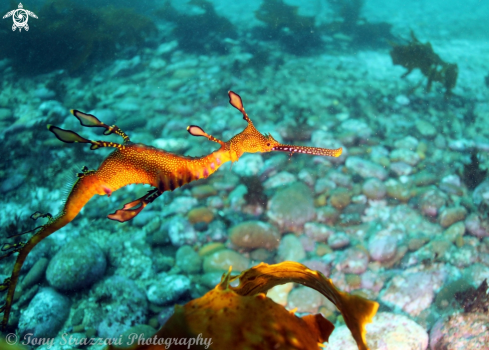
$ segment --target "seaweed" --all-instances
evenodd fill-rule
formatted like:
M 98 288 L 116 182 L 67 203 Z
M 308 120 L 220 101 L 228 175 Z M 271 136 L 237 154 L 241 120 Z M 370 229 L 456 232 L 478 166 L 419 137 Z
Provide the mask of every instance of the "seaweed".
M 487 314 L 489 311 L 489 293 L 487 292 L 489 287 L 486 279 L 484 279 L 480 286 L 476 289 L 472 287 L 464 291 L 455 294 L 455 298 L 459 303 L 466 313 L 483 313 Z
M 438 82 L 442 84 L 446 90 L 445 95 L 450 95 L 453 88 L 455 87 L 458 75 L 458 68 L 457 64 L 444 62 L 434 51 L 430 43 L 421 43 L 411 30 L 411 41 L 405 45 L 400 45 L 395 43 L 391 43 L 392 47 L 390 54 L 394 65 L 400 65 L 406 68 L 407 72 L 402 75 L 403 78 L 410 74 L 414 69 L 418 68 L 421 72 L 428 80 L 426 89 L 429 93 L 433 82 Z
M 297 55 L 301 55 L 310 53 L 321 46 L 321 42 L 318 30 L 315 27 L 315 19 L 311 16 L 302 16 L 298 14 L 298 7 L 286 4 L 281 0 L 264 0 L 259 8 L 255 13 L 256 18 L 266 25 L 254 29 L 254 34 L 264 40 L 277 40 L 286 51 Z
M 480 168 L 480 162 L 479 157 L 476 150 L 472 150 L 470 157 L 470 163 L 464 164 L 463 171 L 461 175 L 463 181 L 467 186 L 467 188 L 472 190 L 474 189 L 487 178 L 487 174 L 488 170 Z
M 32 21 L 32 28 L 26 36 L 24 32 L 20 41 L 18 35 L 5 31 L 0 31 L 0 50 L 4 57 L 12 59 L 13 68 L 19 73 L 26 74 L 38 74 L 63 69 L 74 72 L 88 64 L 112 58 L 117 54 L 120 49 L 132 46 L 139 46 L 144 42 L 146 37 L 156 32 L 156 27 L 150 19 L 130 9 L 110 6 L 97 9 L 87 8 L 72 0 L 49 0 L 38 10 L 33 11 L 40 17 L 37 21 Z
M 180 50 L 181 48 L 184 52 L 209 54 L 209 51 L 223 54 L 226 53 L 228 46 L 224 39 L 226 38 L 233 39 L 237 38 L 237 33 L 233 24 L 227 19 L 218 15 L 210 2 L 206 0 L 193 0 L 188 3 L 201 9 L 204 13 L 193 15 L 179 13 L 167 0 L 161 8 L 156 11 L 156 15 L 162 19 L 175 23 L 173 34 L 178 41 Z
M 354 31 L 358 24 L 360 17 L 361 10 L 364 4 L 364 0 L 328 0 L 328 2 L 332 8 L 335 12 L 337 16 L 341 18 L 341 31 L 347 33 Z
M 374 47 L 387 45 L 388 40 L 395 39 L 391 32 L 392 25 L 386 22 L 370 23 L 364 18 L 360 16 L 365 0 L 327 0 L 332 9 L 335 17 L 339 19 L 321 26 L 325 32 L 333 36 L 340 33 L 349 36 L 353 45 L 358 46 L 369 46 Z

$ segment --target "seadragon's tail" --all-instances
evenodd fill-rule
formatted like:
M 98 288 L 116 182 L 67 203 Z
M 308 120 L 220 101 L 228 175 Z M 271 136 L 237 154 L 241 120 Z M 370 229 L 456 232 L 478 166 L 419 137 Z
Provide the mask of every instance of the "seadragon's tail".
M 4 313 L 1 326 L 4 331 L 7 326 L 13 302 L 15 290 L 19 279 L 21 269 L 27 256 L 38 243 L 51 234 L 62 228 L 73 220 L 85 205 L 95 194 L 104 195 L 110 193 L 104 184 L 100 181 L 96 171 L 87 169 L 85 166 L 80 173 L 77 174 L 77 179 L 70 192 L 61 211 L 58 215 L 45 214 L 35 213 L 30 217 L 34 219 L 43 218 L 49 219 L 47 223 L 20 235 L 26 234 L 35 231 L 34 235 L 27 241 L 13 244 L 5 243 L 1 250 L 5 255 L 0 256 L 0 260 L 8 257 L 16 253 L 18 253 L 11 276 L 5 280 L 0 286 L 0 292 L 7 290 L 6 302 L 0 311 Z M 106 129 L 105 136 L 114 133 L 123 138 L 124 143 L 120 144 L 112 142 L 96 141 L 86 139 L 72 131 L 59 128 L 55 126 L 49 125 L 48 129 L 55 134 L 57 138 L 66 143 L 86 143 L 91 144 L 91 149 L 95 149 L 103 147 L 124 148 L 124 144 L 129 142 L 129 137 L 116 126 L 109 126 L 100 121 L 94 116 L 75 110 L 71 110 L 72 114 L 78 119 L 83 126 L 90 127 L 101 127 Z
M 5 304 L 0 310 L 4 312 L 2 323 L 2 329 L 6 328 L 13 302 L 15 289 L 18 282 L 21 269 L 27 256 L 38 243 L 51 234 L 62 228 L 73 220 L 84 206 L 95 194 L 99 194 L 99 185 L 96 175 L 87 170 L 86 172 L 78 174 L 79 177 L 75 183 L 69 195 L 61 212 L 57 215 L 35 213 L 30 217 L 34 219 L 43 218 L 49 219 L 47 223 L 34 229 L 35 233 L 30 239 L 25 242 L 11 244 L 7 243 L 3 245 L 2 250 L 5 254 L 0 259 L 5 258 L 15 253 L 18 253 L 16 261 L 10 278 L 7 278 L 0 286 L 0 291 L 8 289 Z

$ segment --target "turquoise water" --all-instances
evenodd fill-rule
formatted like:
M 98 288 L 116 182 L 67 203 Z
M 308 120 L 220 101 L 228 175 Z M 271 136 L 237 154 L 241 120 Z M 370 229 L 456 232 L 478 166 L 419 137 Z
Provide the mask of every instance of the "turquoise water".
M 330 278 L 339 289 L 380 303 L 379 310 L 366 332 L 369 349 L 488 349 L 489 304 L 485 279 L 489 278 L 489 182 L 487 178 L 489 139 L 489 63 L 488 4 L 480 1 L 401 1 L 321 0 L 311 2 L 270 0 L 229 3 L 224 1 L 143 1 L 74 2 L 59 0 L 0 5 L 5 17 L 0 23 L 0 135 L 3 150 L 0 159 L 0 242 L 6 255 L 0 262 L 0 280 L 10 277 L 20 243 L 28 241 L 37 231 L 15 236 L 48 222 L 49 216 L 31 220 L 32 213 L 59 215 L 76 181 L 93 175 L 85 170 L 96 170 L 113 150 L 106 148 L 92 150 L 83 140 L 123 143 L 119 135 L 104 135 L 115 124 L 135 142 L 184 156 L 201 157 L 219 149 L 220 145 L 185 129 L 192 124 L 225 143 L 248 126 L 241 113 L 229 104 L 228 90 L 238 94 L 256 130 L 282 144 L 343 150 L 339 157 L 272 151 L 258 147 L 239 156 L 239 162 L 220 164 L 215 160 L 191 171 L 191 182 L 173 190 L 184 176 L 169 181 L 165 170 L 158 174 L 161 196 L 123 224 L 106 218 L 155 187 L 133 183 L 117 191 L 105 183 L 75 219 L 40 242 L 28 255 L 22 268 L 8 324 L 3 334 L 9 345 L 22 342 L 34 349 L 72 349 L 65 339 L 124 339 L 131 333 L 150 338 L 172 314 L 174 306 L 201 297 L 218 283 L 231 264 L 236 274 L 260 263 L 300 262 Z M 318 293 L 297 283 L 274 288 L 267 296 L 300 316 L 320 313 L 336 326 L 325 348 L 358 349 L 336 306 Z M 111 179 L 127 176 L 126 169 L 149 171 L 149 164 L 123 164 L 103 174 Z M 71 108 L 95 116 L 108 127 L 84 118 L 85 127 L 70 112 Z M 73 134 L 52 134 L 50 124 L 84 137 L 73 144 Z M 136 144 L 137 152 L 144 154 L 148 148 Z M 136 176 L 126 183 L 145 182 Z M 235 349 L 244 348 L 245 343 L 236 341 Z

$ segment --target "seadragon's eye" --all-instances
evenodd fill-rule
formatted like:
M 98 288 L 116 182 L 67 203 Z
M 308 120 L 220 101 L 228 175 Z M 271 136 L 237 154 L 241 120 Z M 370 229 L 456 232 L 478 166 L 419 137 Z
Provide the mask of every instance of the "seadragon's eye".
M 270 143 L 267 143 L 267 146 L 270 146 Z

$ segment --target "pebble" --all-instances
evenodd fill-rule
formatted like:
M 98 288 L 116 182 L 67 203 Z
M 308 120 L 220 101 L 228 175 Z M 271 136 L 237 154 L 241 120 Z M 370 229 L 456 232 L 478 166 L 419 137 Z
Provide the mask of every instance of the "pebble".
M 482 203 L 489 205 L 489 180 L 485 180 L 476 187 L 472 195 L 473 201 L 476 206 L 478 206 Z
M 282 187 L 286 185 L 291 184 L 297 181 L 297 177 L 294 175 L 286 171 L 282 171 L 266 180 L 263 184 L 264 189 L 270 189 Z
M 190 210 L 187 216 L 188 219 L 191 224 L 201 223 L 202 222 L 208 224 L 214 219 L 214 212 L 210 209 L 206 207 L 197 207 Z
M 445 228 L 457 222 L 465 220 L 465 219 L 467 215 L 467 211 L 464 207 L 460 206 L 456 206 L 458 207 L 447 208 L 441 211 L 439 219 L 440 225 Z
M 191 223 L 186 219 L 180 216 L 173 216 L 166 225 L 168 228 L 168 233 L 171 243 L 175 246 L 179 247 L 185 245 L 194 245 L 197 241 L 197 233 Z
M 432 328 L 430 332 L 430 346 L 431 350 L 445 349 L 456 350 L 472 350 L 487 349 L 489 342 L 489 315 L 473 313 L 459 313 L 439 319 Z
M 403 148 L 399 149 L 396 149 L 390 153 L 390 158 L 391 162 L 403 162 L 410 165 L 410 166 L 414 166 L 417 165 L 420 160 L 420 159 L 419 155 L 415 152 L 411 150 Z
M 247 177 L 257 175 L 260 171 L 264 165 L 263 159 L 260 154 L 244 154 L 238 162 L 233 163 L 232 170 L 233 172 L 242 177 L 244 176 Z
M 164 216 L 165 216 L 173 214 L 185 214 L 185 215 L 194 207 L 198 205 L 198 200 L 195 198 L 187 196 L 181 196 L 173 199 L 173 200 L 169 205 L 165 207 L 164 212 Z
M 342 129 L 348 133 L 352 133 L 357 138 L 361 140 L 367 140 L 372 134 L 372 130 L 368 124 L 366 122 L 359 120 L 351 118 L 346 120 L 341 123 L 341 129 Z
M 103 317 L 101 322 L 96 325 L 98 336 L 104 338 L 117 338 L 126 331 L 133 325 L 140 324 L 145 324 L 147 321 L 148 304 L 146 294 L 135 282 L 126 277 L 118 275 L 114 275 L 96 284 L 91 290 L 89 296 L 89 300 L 98 301 L 89 305 L 85 310 L 85 314 L 97 315 L 97 318 Z
M 133 343 L 137 342 L 141 342 L 154 336 L 157 330 L 148 325 L 140 324 L 141 325 L 136 325 L 128 329 L 128 330 L 121 334 L 120 338 L 117 341 L 121 340 L 122 348 L 130 347 Z M 137 335 L 137 338 L 134 336 Z
M 231 242 L 235 245 L 241 248 L 251 249 L 264 248 L 270 250 L 276 249 L 279 245 L 281 236 L 277 229 L 273 225 L 259 221 L 246 221 L 232 227 L 229 231 L 229 237 Z
M 331 235 L 330 236 L 327 241 L 328 245 L 333 249 L 340 249 L 345 247 L 349 245 L 350 243 L 350 239 L 348 235 L 346 233 L 342 232 L 336 232 Z
M 466 230 L 464 222 L 457 222 L 448 227 L 443 233 L 443 236 L 448 240 L 453 243 L 458 239 L 464 235 Z
M 337 187 L 336 183 L 331 180 L 327 178 L 321 178 L 316 181 L 316 182 L 314 186 L 314 192 L 317 194 L 328 194 Z
M 330 206 L 325 206 L 318 208 L 316 211 L 317 221 L 324 224 L 331 226 L 335 225 L 340 215 L 340 213 L 334 208 Z
M 330 198 L 330 202 L 333 207 L 339 210 L 343 209 L 351 203 L 351 196 L 350 192 L 345 189 L 341 188 L 336 190 L 331 194 Z
M 313 172 L 310 170 L 306 168 L 304 168 L 300 170 L 297 176 L 299 180 L 300 180 L 306 184 L 310 187 L 314 187 L 316 183 L 316 178 Z M 317 180 L 319 182 L 322 178 Z
M 302 234 L 299 238 L 299 241 L 301 241 L 302 246 L 306 252 L 313 252 L 316 248 L 316 242 L 308 237 L 303 235 Z
M 363 183 L 362 188 L 362 192 L 366 195 L 368 199 L 377 200 L 383 199 L 386 195 L 387 190 L 385 185 L 383 182 L 376 178 L 369 178 Z
M 309 268 L 309 269 L 320 272 L 325 276 L 329 276 L 330 274 L 330 266 L 321 260 L 313 259 L 309 260 L 302 261 L 302 264 Z
M 351 176 L 342 172 L 336 170 L 332 170 L 328 172 L 327 177 L 329 179 L 335 183 L 338 187 L 351 188 L 352 186 L 352 180 Z
M 412 195 L 411 189 L 410 191 L 409 185 L 402 183 L 391 178 L 391 179 L 387 180 L 386 182 L 387 196 L 402 202 L 408 202 Z
M 228 249 L 223 249 L 225 250 L 220 250 L 209 255 L 205 256 L 204 261 L 203 268 L 205 273 L 216 272 L 227 272 L 232 265 L 232 272 L 241 272 L 248 269 L 251 261 L 247 258 L 232 250 Z
M 295 182 L 285 188 L 278 190 L 268 202 L 268 217 L 278 225 L 281 232 L 285 232 L 289 231 L 296 232 L 302 231 L 304 224 L 314 219 L 315 213 L 314 203 L 311 191 L 306 185 L 301 182 Z
M 50 261 L 46 258 L 43 257 L 39 259 L 29 271 L 25 277 L 22 281 L 22 289 L 26 289 L 41 281 L 44 277 L 45 272 L 47 268 L 49 262 Z
M 308 287 L 302 287 L 302 286 L 293 289 L 288 296 L 287 309 L 291 310 L 297 308 L 297 312 L 306 312 L 314 314 L 318 312 L 319 308 L 322 304 L 322 297 L 320 293 L 315 290 Z
M 347 157 L 346 164 L 345 164 L 348 169 L 364 178 L 369 178 L 374 177 L 380 180 L 385 180 L 388 174 L 384 167 L 368 160 L 363 159 L 359 157 L 353 156 Z
M 422 213 L 427 216 L 432 217 L 437 217 L 442 207 L 444 207 L 446 203 L 447 197 L 446 195 L 437 189 L 432 189 L 434 190 L 429 190 L 421 195 L 419 201 L 419 206 Z
M 173 304 L 177 301 L 186 293 L 190 290 L 190 286 L 191 284 L 189 278 L 183 275 L 160 275 L 157 281 L 149 287 L 146 293 L 148 300 L 154 304 L 162 306 L 166 305 Z
M 45 101 L 40 104 L 39 109 L 42 113 L 44 115 L 51 118 L 56 118 L 60 120 L 64 119 L 69 113 L 69 112 L 59 101 L 53 100 L 49 100 Z
M 165 42 L 158 46 L 158 47 L 155 52 L 158 55 L 162 55 L 168 53 L 172 51 L 178 47 L 178 41 L 176 40 L 171 41 Z
M 288 296 L 293 287 L 294 283 L 287 283 L 273 287 L 267 292 L 267 296 L 275 302 L 285 307 L 287 304 L 288 300 Z
M 15 174 L 10 175 L 1 183 L 0 188 L 0 193 L 4 194 L 12 191 L 15 190 L 21 186 L 25 181 L 27 176 L 23 174 L 17 173 L 13 173 Z
M 381 291 L 380 300 L 381 300 L 388 305 L 400 308 L 400 309 L 414 317 L 419 315 L 424 310 L 429 308 L 434 298 L 434 293 L 430 274 L 423 272 L 415 272 L 417 273 L 403 274 L 397 274 L 389 281 L 385 289 Z
M 465 219 L 465 226 L 468 233 L 474 236 L 481 238 L 485 237 L 489 237 L 489 220 L 485 218 L 481 218 L 481 216 L 474 213 L 472 213 Z
M 461 268 L 470 266 L 476 262 L 478 258 L 478 253 L 475 247 L 468 245 L 464 245 L 460 247 L 455 247 L 453 244 L 448 251 L 443 257 L 442 261 L 446 261 L 452 265 Z
M 202 199 L 217 195 L 217 191 L 214 186 L 206 184 L 207 185 L 200 185 L 192 187 L 191 192 L 192 196 L 198 199 Z
M 462 275 L 466 281 L 470 282 L 471 283 L 473 287 L 478 288 L 482 282 L 486 279 L 489 281 L 489 267 L 485 265 L 478 263 L 476 263 L 464 269 Z
M 438 134 L 437 130 L 433 124 L 426 121 L 425 120 L 417 119 L 415 123 L 415 126 L 418 131 L 422 136 L 430 139 L 434 138 Z
M 405 316 L 386 312 L 378 312 L 373 319 L 373 322 L 366 325 L 367 334 L 366 335 L 367 344 L 371 350 L 427 350 L 429 338 L 424 328 L 412 320 Z M 358 347 L 349 330 L 345 325 L 335 328 L 329 339 L 327 348 L 333 349 L 350 350 L 357 350 Z
M 22 338 L 28 333 L 32 333 L 31 337 L 38 338 L 54 338 L 58 333 L 70 314 L 70 300 L 65 296 L 56 292 L 54 289 L 48 287 L 41 288 L 31 301 L 28 306 L 21 314 L 18 327 Z
M 191 247 L 186 245 L 179 248 L 176 253 L 176 264 L 183 272 L 191 274 L 200 272 L 202 267 L 202 259 L 200 255 Z
M 278 248 L 276 260 L 277 262 L 288 261 L 294 261 L 298 262 L 304 259 L 306 255 L 305 251 L 299 239 L 295 235 L 291 234 L 286 234 L 282 239 Z
M 397 238 L 390 236 L 381 236 L 377 234 L 372 237 L 369 242 L 368 247 L 369 252 L 370 256 L 373 260 L 381 262 L 385 262 L 390 260 L 396 255 L 397 249 Z
M 475 142 L 472 140 L 463 139 L 459 139 L 457 140 L 453 140 L 449 142 L 448 146 L 451 150 L 455 151 L 464 152 L 473 149 L 475 146 Z
M 396 103 L 402 106 L 406 106 L 410 104 L 410 102 L 409 98 L 405 95 L 401 95 L 403 94 L 396 96 L 395 99 Z
M 306 236 L 312 239 L 317 242 L 327 242 L 328 239 L 334 232 L 329 226 L 322 224 L 314 222 L 309 222 L 304 225 L 304 232 Z
M 95 241 L 84 238 L 77 238 L 65 244 L 51 260 L 46 271 L 46 278 L 50 285 L 58 290 L 65 291 L 77 291 L 88 287 L 103 276 L 107 266 L 105 254 Z
M 113 70 L 112 68 L 111 75 L 114 77 L 121 77 L 130 75 L 140 68 L 141 64 L 141 58 L 138 54 L 136 57 L 135 55 L 132 59 L 126 60 L 116 60 L 113 65 Z
M 190 148 L 190 144 L 189 140 L 181 138 L 157 138 L 152 141 L 152 145 L 157 148 L 162 149 L 166 151 L 177 153 L 183 153 Z M 129 105 L 122 105 L 126 107 Z
M 404 162 L 393 162 L 392 164 L 391 162 L 389 169 L 398 176 L 405 176 L 410 175 L 413 171 L 414 170 L 412 166 Z
M 365 250 L 356 248 L 349 248 L 345 250 L 345 251 L 338 255 L 335 266 L 337 270 L 343 273 L 348 274 L 362 274 L 367 270 L 368 266 L 369 258 L 368 254 Z
M 34 92 L 34 96 L 39 98 L 42 100 L 50 100 L 55 98 L 56 97 L 56 93 L 53 91 L 45 87 L 43 87 L 36 89 Z

